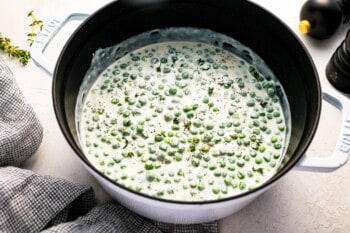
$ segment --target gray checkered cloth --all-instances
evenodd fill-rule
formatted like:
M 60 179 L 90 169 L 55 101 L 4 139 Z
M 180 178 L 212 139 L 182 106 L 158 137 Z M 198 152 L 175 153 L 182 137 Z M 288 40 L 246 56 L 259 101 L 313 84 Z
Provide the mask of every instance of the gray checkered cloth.
M 31 171 L 9 166 L 0 169 L 0 232 L 38 232 L 42 229 L 68 221 L 76 219 L 79 215 L 87 213 L 94 206 L 94 194 L 92 189 L 86 186 L 47 176 L 40 176 L 35 174 Z
M 0 232 L 30 233 L 35 232 L 86 232 L 100 233 L 119 232 L 123 233 L 136 232 L 150 232 L 155 233 L 166 232 L 183 233 L 187 232 L 200 233 L 218 233 L 218 222 L 204 224 L 184 225 L 167 224 L 147 219 L 136 214 L 115 202 L 96 206 L 93 188 L 49 176 L 40 176 L 28 170 L 18 168 L 12 166 L 19 166 L 37 150 L 42 140 L 43 129 L 32 108 L 25 102 L 20 91 L 17 86 L 10 70 L 0 57 L 0 167 L 0 213 Z
M 16 83 L 10 70 L 0 56 L 0 166 L 4 166 L 11 165 L 18 166 L 20 165 L 37 150 L 42 140 L 43 130 L 32 108 L 25 101 Z
M 218 232 L 217 224 L 213 223 L 188 225 L 179 225 L 162 223 L 149 220 L 138 215 L 116 203 L 108 203 L 110 204 L 101 205 L 94 208 L 87 214 L 72 222 L 64 223 L 53 227 L 43 232 L 48 233 L 84 232 L 89 233 L 123 232 L 156 233 L 168 233 L 172 232 L 177 233 L 183 233 L 190 232 L 195 233 Z

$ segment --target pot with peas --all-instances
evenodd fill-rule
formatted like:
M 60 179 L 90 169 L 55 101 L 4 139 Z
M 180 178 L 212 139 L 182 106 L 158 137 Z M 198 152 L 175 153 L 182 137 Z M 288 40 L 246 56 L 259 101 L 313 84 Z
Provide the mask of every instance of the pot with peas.
M 348 101 L 340 95 L 321 88 L 315 66 L 303 45 L 289 28 L 268 11 L 246 0 L 190 0 L 153 0 L 147 1 L 119 0 L 109 4 L 88 17 L 73 34 L 61 52 L 53 73 L 53 103 L 58 122 L 66 139 L 82 163 L 112 197 L 128 208 L 145 217 L 171 223 L 201 223 L 226 217 L 238 211 L 275 184 L 294 167 L 327 171 L 336 169 L 346 162 L 350 148 L 340 140 L 331 158 L 318 159 L 304 155 L 315 134 L 321 111 L 322 98 L 344 111 L 343 126 L 339 135 L 347 135 Z M 32 46 L 43 51 L 47 45 L 40 40 Z M 45 33 L 56 33 L 50 27 Z M 62 26 L 56 20 L 52 25 Z

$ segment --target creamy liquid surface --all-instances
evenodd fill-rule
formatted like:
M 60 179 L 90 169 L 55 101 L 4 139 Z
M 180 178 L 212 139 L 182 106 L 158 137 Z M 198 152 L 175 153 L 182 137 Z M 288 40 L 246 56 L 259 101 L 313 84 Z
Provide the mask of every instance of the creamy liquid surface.
M 132 52 L 114 62 L 98 78 L 86 96 L 80 121 L 80 141 L 88 160 L 101 172 L 119 184 L 145 194 L 162 198 L 185 201 L 213 200 L 236 195 L 258 187 L 275 174 L 282 158 L 286 141 L 286 125 L 280 101 L 277 95 L 276 81 L 266 79 L 256 68 L 237 56 L 221 48 L 203 43 L 184 41 L 171 41 L 148 45 Z

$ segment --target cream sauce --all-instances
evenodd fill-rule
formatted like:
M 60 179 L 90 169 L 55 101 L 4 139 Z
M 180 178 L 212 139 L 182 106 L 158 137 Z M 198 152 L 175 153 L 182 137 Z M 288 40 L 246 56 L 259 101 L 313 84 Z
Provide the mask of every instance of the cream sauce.
M 212 200 L 236 195 L 258 187 L 275 174 L 282 159 L 287 139 L 286 124 L 280 100 L 277 94 L 277 80 L 267 80 L 255 67 L 236 55 L 221 48 L 200 42 L 180 41 L 170 41 L 150 45 L 137 49 L 115 61 L 102 73 L 93 85 L 86 96 L 80 121 L 80 137 L 82 148 L 91 164 L 104 174 L 119 184 L 148 195 L 169 199 L 187 201 Z

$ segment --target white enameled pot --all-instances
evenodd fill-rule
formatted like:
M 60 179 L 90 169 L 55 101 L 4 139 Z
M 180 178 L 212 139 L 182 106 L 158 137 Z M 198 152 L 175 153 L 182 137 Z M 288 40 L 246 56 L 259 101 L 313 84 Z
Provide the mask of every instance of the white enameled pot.
M 120 0 L 106 6 L 90 16 L 86 14 L 74 13 L 55 19 L 48 23 L 36 39 L 31 50 L 31 55 L 34 61 L 53 76 L 53 97 L 55 112 L 62 132 L 82 163 L 112 197 L 128 208 L 143 216 L 163 222 L 187 224 L 208 222 L 226 217 L 236 212 L 248 204 L 279 181 L 290 169 L 296 169 L 327 172 L 337 169 L 348 160 L 350 149 L 350 105 L 348 99 L 331 88 L 325 87 L 321 89 L 316 71 L 311 59 L 306 50 L 293 33 L 278 19 L 264 9 L 252 3 L 243 0 L 227 1 L 193 0 L 189 1 L 179 0 L 154 0 L 148 1 Z M 261 186 L 249 192 L 233 197 L 212 201 L 192 202 L 172 201 L 144 195 L 128 189 L 115 183 L 99 172 L 86 159 L 79 145 L 74 117 L 75 107 L 79 88 L 94 53 L 98 48 L 110 46 L 127 37 L 149 29 L 165 26 L 184 25 L 207 27 L 234 37 L 258 53 L 267 63 L 280 80 L 286 92 L 291 106 L 292 130 L 291 141 L 288 146 L 286 163 L 273 178 Z M 311 155 L 306 155 L 307 149 L 316 131 L 319 119 L 322 99 L 332 104 L 343 112 L 342 124 L 337 144 L 332 155 L 327 158 L 317 158 Z M 84 19 L 83 23 L 74 33 L 65 46 L 56 64 L 48 62 L 42 53 L 60 28 L 72 19 Z M 229 27 L 225 26 L 225 22 L 230 22 Z M 262 39 L 257 39 L 256 35 L 260 35 Z M 281 59 L 286 61 L 281 64 Z

